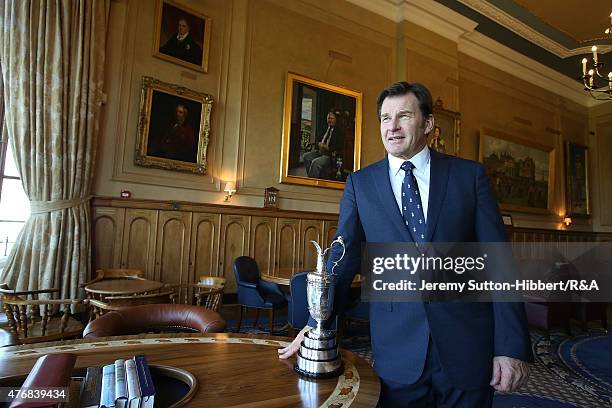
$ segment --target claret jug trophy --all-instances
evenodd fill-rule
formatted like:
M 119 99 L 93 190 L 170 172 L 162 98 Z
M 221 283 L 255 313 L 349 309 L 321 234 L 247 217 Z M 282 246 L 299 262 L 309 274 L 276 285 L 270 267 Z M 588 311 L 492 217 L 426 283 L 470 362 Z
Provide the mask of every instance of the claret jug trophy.
M 331 317 L 334 299 L 333 286 L 335 276 L 333 270 L 345 255 L 345 247 L 342 237 L 338 236 L 327 249 L 323 250 L 317 242 L 311 240 L 317 251 L 317 263 L 316 270 L 307 274 L 307 298 L 310 315 L 317 322 L 317 326 L 305 334 L 298 353 L 295 369 L 301 375 L 313 378 L 330 378 L 339 376 L 343 370 L 343 366 L 336 339 L 335 331 L 322 328 L 324 322 Z M 335 244 L 342 245 L 342 254 L 339 259 L 333 262 L 333 266 L 328 273 L 326 266 L 326 254 Z

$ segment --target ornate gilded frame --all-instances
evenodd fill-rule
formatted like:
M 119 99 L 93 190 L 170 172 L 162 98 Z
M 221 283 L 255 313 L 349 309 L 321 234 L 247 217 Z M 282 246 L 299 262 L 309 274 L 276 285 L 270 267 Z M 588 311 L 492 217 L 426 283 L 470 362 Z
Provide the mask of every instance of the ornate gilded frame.
M 208 73 L 208 68 L 212 27 L 212 19 L 209 17 L 183 5 L 170 0 L 157 0 L 155 20 L 155 30 L 153 48 L 153 55 L 158 58 L 184 66 L 201 72 Z M 161 52 L 160 49 L 162 46 L 161 42 L 162 26 L 165 18 L 169 18 L 163 14 L 164 4 L 179 10 L 186 15 L 193 21 L 201 21 L 204 27 L 202 35 L 197 38 L 202 44 L 202 60 L 200 64 L 196 64 Z
M 198 92 L 173 84 L 160 81 L 154 78 L 145 76 L 142 83 L 138 129 L 136 140 L 135 156 L 134 163 L 139 166 L 152 167 L 170 170 L 188 172 L 203 175 L 207 173 L 207 151 L 210 135 L 210 119 L 213 102 L 212 96 L 205 93 Z M 152 111 L 158 111 L 157 106 L 152 106 L 155 92 L 162 96 L 173 101 L 173 105 L 184 104 L 191 106 L 201 106 L 200 114 L 197 120 L 198 126 L 194 129 L 197 133 L 197 145 L 196 160 L 192 162 L 177 160 L 151 154 L 148 150 L 151 139 Z M 158 133 L 162 131 L 157 129 Z M 159 118 L 156 122 L 160 122 Z
M 527 180 L 514 176 L 505 180 L 501 177 L 495 177 L 488 166 L 490 162 L 484 157 L 487 138 L 497 139 L 501 142 L 497 144 L 501 146 L 506 145 L 501 153 L 507 152 L 511 155 L 503 159 L 506 161 L 505 168 L 513 167 L 515 161 L 511 151 L 522 148 L 531 149 L 535 150 L 534 154 L 538 151 L 543 152 L 548 161 L 547 166 L 548 175 L 546 197 L 546 208 L 530 205 L 512 203 L 510 198 L 505 199 L 496 194 L 500 208 L 503 210 L 542 214 L 551 214 L 554 196 L 555 176 L 555 148 L 552 146 L 544 145 L 536 142 L 531 139 L 530 140 L 489 129 L 481 129 L 480 134 L 479 157 L 479 161 L 485 164 L 492 186 L 492 191 L 497 192 L 502 188 L 519 190 L 527 188 L 527 201 L 529 201 L 529 194 L 537 194 L 537 183 L 532 182 L 522 186 Z M 524 193 L 519 193 L 517 198 L 522 200 L 524 197 Z M 496 179 L 500 181 L 499 186 L 496 185 Z M 524 169 L 518 171 L 522 173 L 526 173 Z M 498 160 L 502 160 L 499 156 Z
M 433 109 L 434 121 L 435 122 L 434 129 L 430 134 L 428 140 L 429 147 L 435 149 L 435 145 L 432 144 L 435 133 L 435 128 L 440 127 L 443 136 L 450 148 L 446 148 L 442 153 L 458 156 L 459 152 L 461 117 L 460 113 L 443 108 L 443 101 L 438 97 L 434 103 Z M 444 135 L 450 135 L 447 139 Z
M 286 77 L 283 122 L 281 158 L 280 182 L 284 183 L 340 189 L 344 189 L 344 180 L 347 174 L 360 168 L 361 135 L 362 117 L 362 93 L 335 85 L 316 80 L 294 73 L 288 72 Z M 350 105 L 354 102 L 354 113 L 347 110 L 341 112 L 343 122 L 349 125 L 344 127 L 343 141 L 344 145 L 342 152 L 346 153 L 346 146 L 353 145 L 350 160 L 343 159 L 344 163 L 352 161 L 353 166 L 350 171 L 342 167 L 342 160 L 337 168 L 337 173 L 340 177 L 336 179 L 328 178 L 316 178 L 302 175 L 290 174 L 296 167 L 290 168 L 290 154 L 294 153 L 297 143 L 300 150 L 299 154 L 303 153 L 301 140 L 295 140 L 302 137 L 301 129 L 292 129 L 292 119 L 298 108 L 294 91 L 299 86 L 305 86 L 314 91 L 321 90 L 327 97 L 332 96 L 336 102 L 343 101 Z M 328 112 L 317 112 L 316 120 L 325 121 Z M 314 132 L 311 127 L 311 133 L 316 138 Z M 346 135 L 352 137 L 347 140 Z M 350 129 L 354 130 L 351 136 Z M 341 98 L 350 98 L 345 100 Z
M 589 154 L 587 146 L 567 141 L 565 142 L 565 162 L 566 212 L 567 214 L 577 218 L 581 217 L 586 218 L 590 217 L 589 177 Z M 575 194 L 581 194 L 584 198 L 581 200 L 576 198 Z M 577 163 L 582 163 L 582 169 L 578 168 Z M 583 158 L 582 162 L 578 159 Z

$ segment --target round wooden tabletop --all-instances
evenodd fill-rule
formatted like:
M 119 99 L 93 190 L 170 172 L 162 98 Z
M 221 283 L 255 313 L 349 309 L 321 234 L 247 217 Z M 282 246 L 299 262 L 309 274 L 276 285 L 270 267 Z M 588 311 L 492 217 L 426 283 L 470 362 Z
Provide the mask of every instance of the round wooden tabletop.
M 130 358 L 137 354 L 145 354 L 150 364 L 178 367 L 190 372 L 197 378 L 198 386 L 194 398 L 186 405 L 192 407 L 233 407 L 237 406 L 262 407 L 324 407 L 329 408 L 350 407 L 375 407 L 378 399 L 380 388 L 378 379 L 370 365 L 363 359 L 346 350 L 341 350 L 346 370 L 339 378 L 319 380 L 301 378 L 292 368 L 296 358 L 286 361 L 278 360 L 277 349 L 288 345 L 290 339 L 282 337 L 226 333 L 218 334 L 155 334 L 94 339 L 85 339 L 25 346 L 8 347 L 0 349 L 0 377 L 28 374 L 36 360 L 44 354 L 62 352 L 76 353 L 77 357 L 76 368 L 108 364 L 119 358 Z
M 87 285 L 84 289 L 88 292 L 106 295 L 124 295 L 137 294 L 147 292 L 151 292 L 162 288 L 164 284 L 160 282 L 143 279 L 111 279 L 107 280 L 103 280 Z

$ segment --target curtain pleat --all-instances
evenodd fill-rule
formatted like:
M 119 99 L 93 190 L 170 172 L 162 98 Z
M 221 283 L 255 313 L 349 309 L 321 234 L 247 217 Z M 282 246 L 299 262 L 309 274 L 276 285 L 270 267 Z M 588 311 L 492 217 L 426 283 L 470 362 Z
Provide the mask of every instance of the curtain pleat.
M 96 151 L 99 113 L 102 100 L 106 34 L 110 0 L 3 0 L 0 4 L 0 56 L 4 86 L 5 113 L 8 135 L 27 196 L 33 202 L 79 199 L 90 195 Z M 90 215 L 89 201 L 85 201 L 77 206 L 34 215 L 28 219 L 13 248 L 0 280 L 19 290 L 32 290 L 54 287 L 60 288 L 60 296 L 66 298 L 79 297 L 79 285 L 89 277 L 91 250 Z

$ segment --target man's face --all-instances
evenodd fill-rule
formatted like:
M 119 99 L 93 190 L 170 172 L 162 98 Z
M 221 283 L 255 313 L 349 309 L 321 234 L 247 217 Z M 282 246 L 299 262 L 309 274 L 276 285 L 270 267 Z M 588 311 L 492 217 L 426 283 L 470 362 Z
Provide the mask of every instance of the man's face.
M 182 106 L 177 106 L 176 109 L 176 121 L 180 123 L 183 123 L 186 118 L 187 114 L 186 109 Z
M 332 113 L 328 113 L 327 118 L 327 122 L 328 126 L 333 127 L 335 127 L 336 123 L 336 116 Z
M 186 21 L 184 20 L 180 20 L 178 23 L 178 32 L 180 35 L 184 35 L 188 33 L 189 31 L 189 27 Z
M 425 119 L 420 111 L 417 98 L 411 93 L 404 95 L 387 97 L 383 102 L 381 108 L 381 119 L 380 123 L 381 135 L 383 143 L 387 152 L 393 156 L 408 160 L 421 150 L 426 144 L 427 134 L 433 129 L 433 115 Z

